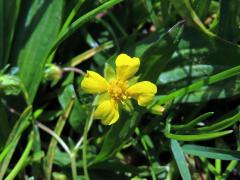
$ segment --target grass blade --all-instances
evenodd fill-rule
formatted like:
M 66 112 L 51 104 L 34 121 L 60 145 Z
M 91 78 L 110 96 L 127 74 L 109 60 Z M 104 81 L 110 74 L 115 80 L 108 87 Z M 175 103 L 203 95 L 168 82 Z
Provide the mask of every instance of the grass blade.
M 179 143 L 175 140 L 171 140 L 171 149 L 173 153 L 175 159 L 179 170 L 182 178 L 184 180 L 191 180 L 191 177 L 187 162 L 186 161 L 184 154 L 181 147 L 180 147 Z
M 184 152 L 185 153 L 196 156 L 204 157 L 213 159 L 230 160 L 239 160 L 240 158 L 240 153 L 239 151 L 227 150 L 216 148 L 209 147 L 196 145 L 184 145 L 182 148 Z
M 165 136 L 171 139 L 173 139 L 181 141 L 200 141 L 212 139 L 226 135 L 232 133 L 232 130 L 227 130 L 229 131 L 225 131 L 213 133 L 200 134 L 194 135 L 181 135 L 177 134 L 165 133 Z

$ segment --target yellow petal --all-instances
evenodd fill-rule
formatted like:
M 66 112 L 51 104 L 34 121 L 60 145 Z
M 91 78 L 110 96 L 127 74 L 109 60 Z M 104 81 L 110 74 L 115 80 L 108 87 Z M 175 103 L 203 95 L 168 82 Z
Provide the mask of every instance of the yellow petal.
M 128 96 L 129 96 L 137 100 L 139 105 L 142 106 L 147 106 L 152 100 L 157 91 L 157 89 L 156 85 L 148 81 L 141 81 L 143 82 L 139 82 L 129 87 L 126 92 Z
M 133 57 L 135 58 L 132 58 L 125 54 L 120 54 L 117 58 L 115 64 L 116 62 L 116 70 L 117 78 L 123 81 L 124 81 L 134 76 L 134 75 L 138 70 L 140 65 L 140 61 L 139 58 Z
M 111 98 L 109 94 L 110 93 L 105 92 L 107 93 L 102 93 L 96 96 L 94 103 L 95 106 L 96 104 L 96 106 L 107 100 L 110 100 Z
M 87 92 L 93 94 L 98 93 L 102 93 L 107 91 L 109 85 L 108 83 L 102 76 L 97 73 L 93 71 L 87 71 L 87 73 L 83 80 L 82 79 L 81 85 L 82 89 Z
M 94 113 L 94 119 L 100 119 L 102 123 L 102 124 L 107 125 L 111 125 L 115 123 L 119 118 L 118 106 L 117 105 L 113 100 L 107 100 L 103 102 L 97 107 L 97 108 Z

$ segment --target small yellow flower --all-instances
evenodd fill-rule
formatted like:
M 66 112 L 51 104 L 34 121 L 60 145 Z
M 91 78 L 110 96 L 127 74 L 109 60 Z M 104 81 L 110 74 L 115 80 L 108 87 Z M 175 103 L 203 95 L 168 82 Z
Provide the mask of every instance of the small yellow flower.
M 125 54 L 120 54 L 117 58 L 115 62 L 116 66 L 116 72 L 114 78 L 110 78 L 106 79 L 97 73 L 92 71 L 87 71 L 86 75 L 82 81 L 81 84 L 82 89 L 87 92 L 93 94 L 99 94 L 99 104 L 94 113 L 94 119 L 100 119 L 104 125 L 110 125 L 116 122 L 119 118 L 119 114 L 118 109 L 119 103 L 125 104 L 128 100 L 132 98 L 137 100 L 139 106 L 147 106 L 152 100 L 157 91 L 156 85 L 148 81 L 144 81 L 136 83 L 131 86 L 130 80 L 136 73 L 138 71 L 140 64 L 139 58 L 134 57 L 132 58 Z

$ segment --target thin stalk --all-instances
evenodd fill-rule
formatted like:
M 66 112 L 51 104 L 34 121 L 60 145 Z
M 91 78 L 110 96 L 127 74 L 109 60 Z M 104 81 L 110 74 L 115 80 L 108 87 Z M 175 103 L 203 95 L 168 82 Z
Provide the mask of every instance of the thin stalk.
M 83 70 L 73 67 L 67 67 L 63 68 L 63 71 L 66 72 L 74 72 L 80 75 L 85 76 L 86 74 Z
M 7 154 L 2 155 L 5 157 L 3 157 L 4 159 L 2 163 L 1 161 L 0 168 L 0 179 L 4 179 L 3 178 L 6 172 L 12 157 L 15 151 L 20 138 L 21 138 L 22 132 L 26 129 L 28 125 L 30 125 L 31 120 L 30 122 L 32 107 L 30 106 L 28 106 L 21 115 L 18 120 L 15 124 L 10 134 L 6 143 L 7 144 L 9 145 L 10 144 L 13 142 L 13 143 L 10 149 L 7 153 Z
M 227 167 L 225 171 L 222 176 L 222 179 L 227 179 L 229 175 L 234 169 L 238 164 L 238 160 L 232 160 Z
M 227 179 L 230 173 L 235 169 L 239 162 L 237 161 L 239 160 L 231 160 L 226 169 L 222 175 L 223 180 L 224 179 Z M 239 123 L 237 123 L 234 128 L 235 130 L 236 139 L 237 145 L 237 150 L 240 150 L 240 130 Z
M 215 162 L 215 168 L 218 174 L 219 172 L 219 175 L 215 176 L 215 180 L 221 180 L 222 179 L 221 176 L 221 160 L 220 159 L 216 159 Z
M 73 67 L 74 67 L 87 60 L 94 56 L 96 54 L 100 52 L 114 47 L 113 41 L 110 41 L 106 42 L 96 47 L 90 49 L 80 54 L 73 58 L 70 62 L 70 66 Z
M 213 175 L 218 176 L 219 174 L 215 168 L 206 158 L 200 157 L 200 159 L 205 167 L 209 168 L 208 169 Z
M 47 154 L 46 159 L 44 166 L 45 175 L 47 180 L 50 180 L 51 178 L 52 167 L 54 155 L 55 153 L 55 149 L 57 145 L 57 141 L 53 136 L 50 142 Z M 74 99 L 71 99 L 70 101 L 64 110 L 63 114 L 59 118 L 55 128 L 54 133 L 58 135 L 59 136 L 61 135 L 63 128 L 65 125 L 66 121 L 69 116 L 72 109 L 74 103 Z
M 77 153 L 78 151 L 79 150 L 84 138 L 82 135 L 75 146 L 73 151 L 75 152 L 73 153 Z M 88 130 L 88 132 L 92 124 L 93 120 L 93 118 L 92 118 L 89 123 Z
M 36 122 L 36 125 L 41 129 L 55 138 L 62 147 L 63 148 L 65 152 L 69 154 L 70 157 L 71 153 L 71 152 L 69 148 L 65 142 L 63 141 L 61 137 L 60 137 L 53 131 L 49 128 L 43 124 L 39 122 Z
M 141 142 L 147 156 L 148 160 L 150 164 L 150 169 L 151 175 L 153 180 L 156 180 L 157 179 L 155 174 L 154 172 L 152 159 L 149 151 L 148 146 L 143 136 L 140 137 Z M 140 135 L 141 134 L 139 128 L 137 128 L 136 127 L 135 132 L 137 135 L 137 136 L 141 136 Z
M 87 138 L 89 127 L 89 126 L 93 120 L 93 119 L 95 108 L 93 108 L 93 109 L 90 116 L 87 120 L 84 128 L 83 141 L 83 149 L 82 153 L 83 157 L 83 168 L 84 172 L 85 180 L 89 180 L 88 170 L 87 159 L 87 145 L 88 141 Z
M 74 152 L 70 155 L 72 156 L 70 158 L 71 164 L 72 176 L 73 180 L 77 180 L 77 169 L 76 160 L 76 156 Z
M 76 180 L 77 178 L 77 172 L 76 159 L 75 159 L 76 157 L 74 152 L 71 152 L 70 148 L 67 145 L 62 139 L 61 137 L 60 137 L 53 131 L 49 128 L 43 124 L 39 122 L 36 122 L 37 126 L 41 129 L 55 138 L 65 151 L 69 156 L 71 164 L 72 174 L 73 180 Z
M 19 172 L 23 169 L 26 164 L 28 160 L 28 156 L 32 148 L 34 139 L 34 135 L 32 132 L 30 135 L 29 141 L 21 157 L 13 169 L 6 178 L 5 180 L 11 180 L 15 178 Z

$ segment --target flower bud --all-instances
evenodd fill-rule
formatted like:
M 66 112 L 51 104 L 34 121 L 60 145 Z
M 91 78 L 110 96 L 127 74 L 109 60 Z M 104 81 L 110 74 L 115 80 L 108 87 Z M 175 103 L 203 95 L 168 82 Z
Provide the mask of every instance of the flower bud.
M 52 81 L 52 85 L 54 85 L 61 79 L 62 75 L 62 71 L 60 67 L 54 64 L 47 64 L 44 72 L 44 80 L 48 81 Z
M 157 115 L 162 115 L 165 110 L 165 108 L 163 106 L 159 105 L 154 105 L 154 106 L 150 108 L 150 112 Z

